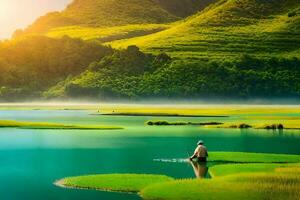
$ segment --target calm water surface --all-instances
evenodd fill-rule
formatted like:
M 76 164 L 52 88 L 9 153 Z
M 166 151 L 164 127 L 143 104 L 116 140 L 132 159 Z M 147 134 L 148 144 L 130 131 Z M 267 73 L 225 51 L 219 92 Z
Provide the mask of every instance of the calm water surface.
M 124 130 L 105 131 L 101 130 L 56 130 L 0 129 L 0 199 L 29 199 L 33 200 L 46 199 L 77 199 L 132 200 L 139 199 L 137 195 L 83 190 L 73 190 L 60 188 L 53 185 L 55 180 L 68 176 L 74 176 L 87 174 L 110 173 L 142 173 L 165 174 L 176 178 L 189 177 L 194 177 L 193 169 L 188 163 L 156 162 L 153 159 L 162 159 L 185 158 L 192 153 L 198 139 L 204 140 L 210 151 L 234 151 L 280 153 L 300 154 L 300 131 L 286 131 L 282 134 L 276 132 L 261 130 L 249 130 L 213 129 L 194 127 L 149 127 L 144 125 L 145 121 L 152 119 L 164 119 L 178 121 L 223 121 L 228 119 L 220 118 L 189 118 L 143 117 L 107 116 L 90 115 L 91 111 L 47 111 L 43 110 L 27 111 L 10 111 L 0 111 L 0 118 L 12 120 L 68 123 L 79 124 L 104 124 L 125 126 Z

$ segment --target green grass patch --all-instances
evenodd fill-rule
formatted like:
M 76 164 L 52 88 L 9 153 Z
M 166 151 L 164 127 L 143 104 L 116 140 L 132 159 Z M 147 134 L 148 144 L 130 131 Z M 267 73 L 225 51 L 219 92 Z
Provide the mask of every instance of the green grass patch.
M 300 162 L 300 155 L 279 154 L 256 153 L 233 152 L 210 152 L 209 155 L 209 161 L 218 162 L 223 162 L 244 163 L 296 163 Z
M 96 175 L 82 176 L 66 178 L 59 181 L 56 184 L 61 186 L 77 188 L 93 189 L 109 191 L 132 192 L 138 192 L 142 189 L 149 185 L 164 182 L 175 180 L 172 178 L 167 176 L 161 175 L 139 174 L 105 174 L 103 175 Z
M 50 30 L 47 34 L 47 36 L 56 38 L 60 38 L 66 35 L 73 38 L 80 38 L 86 40 L 97 40 L 101 42 L 109 42 L 117 40 L 126 39 L 134 37 L 143 36 L 148 34 L 152 34 L 166 29 L 171 25 L 157 24 L 142 24 L 138 25 L 129 25 L 113 27 L 90 27 L 74 26 L 70 26 L 55 28 Z
M 23 122 L 8 120 L 0 120 L 0 128 L 12 128 L 31 129 L 73 129 L 92 130 L 108 130 L 123 129 L 123 128 L 119 126 L 99 125 L 71 125 L 55 123 L 37 122 Z
M 56 182 L 56 185 L 74 188 L 94 189 L 111 191 L 130 192 L 138 192 L 143 199 L 152 200 L 156 199 L 165 200 L 180 200 L 184 199 L 195 200 L 201 199 L 216 200 L 220 199 L 229 200 L 252 199 L 250 200 L 271 199 L 279 200 L 284 199 L 290 200 L 299 199 L 300 195 L 299 189 L 300 185 L 300 155 L 269 154 L 257 153 L 225 152 L 212 152 L 210 155 L 210 161 L 246 162 L 243 164 L 223 164 L 210 167 L 210 172 L 214 178 L 210 179 L 191 179 L 175 180 L 169 177 L 160 175 L 128 174 L 114 174 L 83 176 L 66 178 Z M 279 164 L 275 162 L 285 162 Z
M 300 165 L 298 164 L 285 164 L 265 163 L 253 163 L 249 164 L 228 164 L 216 165 L 209 168 L 210 175 L 215 178 L 215 177 L 219 177 L 224 176 L 236 174 L 247 173 L 267 172 L 275 172 L 275 168 L 283 172 L 286 171 L 284 170 L 291 171 L 287 169 L 292 169 L 291 167 L 295 166 L 296 167 L 300 167 Z M 299 169 L 300 169 L 300 168 L 296 168 Z
M 298 199 L 300 194 L 299 190 L 300 184 L 300 164 L 294 164 L 292 165 L 284 164 L 232 164 L 230 165 L 221 165 L 212 167 L 210 170 L 214 172 L 216 176 L 212 179 L 202 180 L 204 179 L 177 180 L 166 183 L 161 183 L 147 187 L 141 191 L 141 194 L 144 199 L 159 199 L 163 200 L 180 199 L 188 199 L 192 200 L 201 199 L 224 199 L 228 200 L 249 199 L 291 199 L 289 200 Z
M 161 183 L 147 187 L 141 191 L 141 194 L 144 199 L 177 200 L 182 199 L 196 200 L 201 199 L 216 200 L 220 199 L 227 200 L 252 199 L 250 200 L 270 199 L 274 200 L 286 199 L 290 200 L 299 199 L 300 195 L 299 189 L 300 185 L 300 176 L 294 168 L 279 168 L 287 170 L 285 172 L 255 173 L 238 174 L 207 180 L 200 179 L 188 180 L 177 180 L 166 183 Z

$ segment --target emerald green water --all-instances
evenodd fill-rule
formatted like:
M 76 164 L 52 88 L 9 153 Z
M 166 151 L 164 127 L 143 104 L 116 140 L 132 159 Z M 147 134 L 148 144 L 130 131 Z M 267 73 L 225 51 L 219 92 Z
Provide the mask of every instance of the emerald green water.
M 125 200 L 139 199 L 138 195 L 82 190 L 73 190 L 56 187 L 52 183 L 58 179 L 68 176 L 102 173 L 145 173 L 164 174 L 178 178 L 195 176 L 192 168 L 188 163 L 156 162 L 153 159 L 163 159 L 184 158 L 193 152 L 196 142 L 200 139 L 204 140 L 209 151 L 233 151 L 258 152 L 300 154 L 300 131 L 284 131 L 283 133 L 261 130 L 209 129 L 196 127 L 153 127 L 145 126 L 144 122 L 151 119 L 164 119 L 178 121 L 224 121 L 224 118 L 190 118 L 144 117 L 104 116 L 90 115 L 90 111 L 47 111 L 41 110 L 29 111 L 0 111 L 1 119 L 28 121 L 51 122 L 82 124 L 103 124 L 124 126 L 125 130 L 114 130 L 110 131 L 98 130 L 43 130 L 13 129 L 5 128 L 0 130 L 0 199 L 64 199 L 86 199 Z

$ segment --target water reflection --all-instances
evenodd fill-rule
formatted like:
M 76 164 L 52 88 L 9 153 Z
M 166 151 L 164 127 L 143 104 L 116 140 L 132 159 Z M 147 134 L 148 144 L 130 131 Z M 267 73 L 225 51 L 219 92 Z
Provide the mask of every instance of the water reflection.
M 208 169 L 207 162 L 194 161 L 190 161 L 190 162 L 192 166 L 196 177 L 201 179 L 204 178 L 208 178 Z

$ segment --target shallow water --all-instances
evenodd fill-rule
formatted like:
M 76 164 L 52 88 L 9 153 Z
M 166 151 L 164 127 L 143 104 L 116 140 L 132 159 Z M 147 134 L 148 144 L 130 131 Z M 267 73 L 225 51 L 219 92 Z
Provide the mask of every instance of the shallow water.
M 200 128 L 196 126 L 174 127 L 153 127 L 145 126 L 144 122 L 148 120 L 166 119 L 172 121 L 193 121 L 197 122 L 218 121 L 224 121 L 224 118 L 183 118 L 107 116 L 90 115 L 92 111 L 52 111 L 43 110 L 23 111 L 0 111 L 1 119 L 28 121 L 52 122 L 81 124 L 103 124 L 124 126 L 125 130 L 45 130 L 11 129 L 6 128 L 0 129 L 0 199 L 88 199 L 125 200 L 140 199 L 137 195 L 83 190 L 73 190 L 56 187 L 52 183 L 58 179 L 68 176 L 74 176 L 86 174 L 107 173 L 145 173 L 164 174 L 178 178 L 195 176 L 192 168 L 188 162 L 156 162 L 160 160 L 170 160 L 187 157 L 192 153 L 196 143 L 200 139 L 204 140 L 209 151 L 234 151 L 280 153 L 300 154 L 300 131 L 285 131 L 281 133 L 263 130 L 244 130 Z

